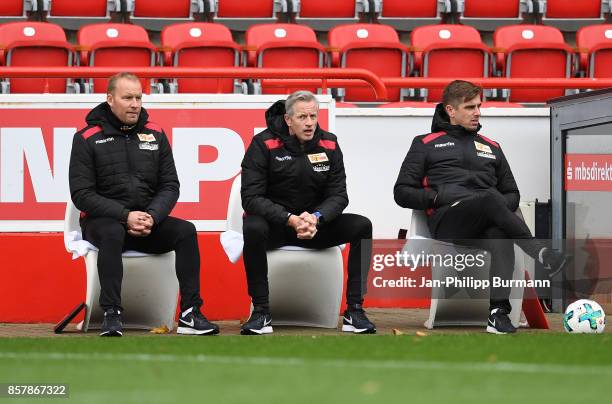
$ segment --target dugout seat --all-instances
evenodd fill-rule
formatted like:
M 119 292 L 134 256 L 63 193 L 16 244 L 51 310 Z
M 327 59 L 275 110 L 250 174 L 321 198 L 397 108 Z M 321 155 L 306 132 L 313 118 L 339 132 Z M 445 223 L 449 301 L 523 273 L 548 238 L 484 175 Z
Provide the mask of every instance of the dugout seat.
M 303 24 L 308 25 L 319 31 L 326 31 L 337 25 L 344 24 L 354 23 L 358 22 L 360 13 L 370 13 L 370 3 L 366 0 L 336 0 L 332 1 L 326 0 L 289 0 L 293 2 L 293 12 L 296 13 L 295 21 L 299 24 Z
M 343 265 L 341 247 L 334 247 L 318 250 L 290 246 L 286 246 L 267 252 L 270 308 L 273 325 L 312 326 L 310 327 L 337 328 L 343 288 Z M 228 253 L 227 239 L 234 237 L 242 240 L 243 211 L 240 193 L 241 183 L 241 175 L 234 179 L 230 193 L 227 217 L 227 231 L 221 234 L 221 242 Z M 239 255 L 229 259 L 233 262 L 237 261 Z
M 411 43 L 413 54 L 413 71 L 424 77 L 489 77 L 489 71 L 490 49 L 482 42 L 479 32 L 474 28 L 469 26 L 450 24 L 441 24 L 414 28 L 411 34 Z M 425 100 L 430 101 L 439 101 L 442 96 L 442 89 L 431 89 L 424 92 Z
M 332 67 L 364 68 L 383 78 L 404 77 L 407 71 L 408 59 L 408 49 L 400 42 L 398 34 L 392 27 L 379 24 L 349 24 L 335 27 L 329 31 L 328 36 L 330 51 L 330 59 Z M 339 90 L 339 95 L 346 101 L 376 101 L 375 95 L 373 90 L 369 88 L 348 88 Z M 397 101 L 401 99 L 400 89 L 392 88 L 388 92 L 388 101 Z
M 612 3 L 610 0 L 546 0 L 545 12 L 542 19 L 544 24 L 554 26 L 565 31 L 575 31 L 581 27 L 596 24 L 604 23 L 606 18 L 610 14 Z
M 211 5 L 211 12 L 215 22 L 222 24 L 233 30 L 244 31 L 252 25 L 272 23 L 276 22 L 279 15 L 283 13 L 287 13 L 287 0 L 251 0 L 247 1 L 241 0 L 208 0 Z
M 379 105 L 380 108 L 404 108 L 408 107 L 415 108 L 436 108 L 437 103 L 433 102 L 413 101 L 404 101 L 398 102 L 387 103 Z M 502 101 L 486 101 L 482 103 L 481 108 L 522 108 L 522 104 L 513 103 Z
M 83 26 L 78 32 L 77 37 L 80 54 L 80 64 L 85 66 L 108 67 L 144 67 L 155 66 L 156 58 L 156 48 L 149 40 L 147 32 L 143 27 L 129 24 L 102 23 Z M 105 93 L 108 79 L 89 79 L 89 91 L 96 93 Z M 141 79 L 143 92 L 149 93 L 154 81 Z M 156 84 L 153 92 L 161 92 Z
M 222 24 L 210 23 L 189 22 L 166 26 L 161 33 L 161 41 L 164 58 L 164 65 L 182 67 L 238 67 L 240 63 L 240 56 L 241 48 L 233 41 L 231 31 Z M 212 78 L 185 78 L 172 81 L 172 92 L 189 93 L 232 93 L 239 83 L 232 79 Z
M 401 101 L 399 102 L 392 102 L 380 104 L 378 107 L 381 108 L 436 108 L 436 102 L 413 101 Z
M 524 13 L 533 13 L 533 3 L 529 0 L 498 0 L 494 1 L 488 0 L 459 0 L 460 7 L 462 10 L 460 23 L 472 26 L 482 31 L 492 31 L 496 28 L 502 25 L 517 24 L 521 22 Z
M 48 22 L 11 22 L 0 25 L 0 65 L 11 66 L 25 66 L 32 67 L 36 66 L 51 67 L 71 66 L 74 52 L 72 45 L 67 42 L 64 30 L 59 26 Z M 0 84 L 3 93 L 53 93 L 78 92 L 78 88 L 70 80 L 62 79 L 29 78 L 4 79 Z
M 451 0 L 414 0 L 410 1 L 400 0 L 383 0 L 378 21 L 383 24 L 390 25 L 400 31 L 408 31 L 417 26 L 436 24 L 441 23 L 441 13 L 446 13 L 451 11 Z
M 37 6 L 36 1 L 28 0 L 2 0 L 0 3 L 0 23 L 15 21 L 23 21 L 27 18 L 26 11 L 36 10 Z
M 433 287 L 432 291 L 429 317 L 424 326 L 429 329 L 440 326 L 486 326 L 489 312 L 489 290 L 476 290 L 472 288 L 461 288 Z M 455 254 L 474 254 L 482 251 L 432 239 L 427 224 L 427 218 L 425 212 L 421 210 L 412 210 L 408 239 L 403 251 L 416 254 L 423 250 L 428 253 Z M 510 301 L 512 308 L 509 318 L 514 326 L 518 328 L 522 308 L 523 292 L 522 288 L 513 288 L 510 295 Z M 515 245 L 515 267 L 513 279 L 525 279 L 526 255 Z M 489 279 L 490 255 L 488 253 L 487 270 L 480 268 L 475 270 L 466 268 L 462 271 L 461 275 L 473 277 L 480 280 Z M 444 277 L 449 275 L 449 269 L 433 266 L 431 270 L 431 280 L 444 280 Z M 516 213 L 520 215 L 520 208 Z
M 252 26 L 246 31 L 246 65 L 267 68 L 319 68 L 324 67 L 325 48 L 318 42 L 315 32 L 307 26 L 294 24 L 265 24 Z M 288 94 L 301 88 L 269 88 L 266 84 L 265 79 L 261 83 L 263 94 Z M 317 88 L 309 88 L 308 90 L 317 93 Z
M 170 1 L 164 0 L 127 0 L 127 9 L 130 13 L 130 21 L 143 27 L 150 30 L 159 31 L 165 26 L 178 23 L 192 21 L 193 19 L 192 15 L 197 14 L 203 14 L 205 10 L 203 0 L 174 0 Z
M 612 77 L 612 24 L 600 24 L 581 28 L 577 33 L 576 38 L 576 42 L 579 52 L 579 66 L 581 71 L 586 72 L 586 76 L 593 78 L 608 78 Z
M 47 13 L 46 21 L 58 24 L 67 29 L 75 30 L 84 25 L 109 21 L 111 12 L 121 12 L 121 0 L 90 0 L 86 1 L 80 0 L 44 0 Z
M 179 287 L 175 271 L 175 255 L 173 251 L 165 254 L 155 255 L 146 254 L 134 251 L 127 251 L 122 254 L 123 269 L 124 273 L 121 292 L 122 306 L 126 309 L 122 315 L 124 329 L 149 329 L 165 325 L 169 330 L 173 330 L 178 300 Z M 83 322 L 79 325 L 79 329 L 86 332 L 90 329 L 99 329 L 103 320 L 103 311 L 99 305 L 100 286 L 97 267 L 98 250 L 87 242 L 82 240 L 81 229 L 79 223 L 80 212 L 69 198 L 66 207 L 64 226 L 64 237 L 65 247 L 68 252 L 73 254 L 73 260 L 82 255 L 85 262 L 86 276 L 86 294 L 85 298 L 86 310 Z
M 501 27 L 494 32 L 495 60 L 495 72 L 501 76 L 511 78 L 569 78 L 571 74 L 571 66 L 573 51 L 565 42 L 562 34 L 557 28 L 540 25 L 518 25 Z M 517 89 L 509 91 L 509 101 L 525 103 L 544 102 L 549 99 L 565 95 L 565 91 L 561 89 Z

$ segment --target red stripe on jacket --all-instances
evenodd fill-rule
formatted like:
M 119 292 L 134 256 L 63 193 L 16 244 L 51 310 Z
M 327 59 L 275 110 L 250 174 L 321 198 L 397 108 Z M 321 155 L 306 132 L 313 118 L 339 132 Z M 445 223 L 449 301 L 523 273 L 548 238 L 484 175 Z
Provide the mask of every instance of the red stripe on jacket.
M 283 147 L 283 144 L 281 140 L 274 138 L 276 139 L 271 139 L 264 141 L 265 144 L 268 149 L 270 150 Z
M 87 140 L 87 139 L 96 134 L 102 131 L 102 128 L 99 126 L 95 126 L 93 127 L 88 129 L 82 133 L 83 138 Z
M 425 136 L 422 140 L 423 143 L 426 144 L 446 134 L 446 132 L 442 131 L 440 132 L 432 133 Z
M 479 134 L 478 136 L 490 144 L 496 147 L 496 148 L 500 148 L 499 144 L 496 142 L 488 138 L 483 135 Z
M 161 126 L 155 123 L 151 122 L 147 122 L 144 126 L 145 128 L 153 130 L 158 132 L 162 134 L 163 130 Z
M 319 140 L 318 145 L 329 150 L 335 150 L 336 148 L 336 142 L 335 142 L 332 140 Z

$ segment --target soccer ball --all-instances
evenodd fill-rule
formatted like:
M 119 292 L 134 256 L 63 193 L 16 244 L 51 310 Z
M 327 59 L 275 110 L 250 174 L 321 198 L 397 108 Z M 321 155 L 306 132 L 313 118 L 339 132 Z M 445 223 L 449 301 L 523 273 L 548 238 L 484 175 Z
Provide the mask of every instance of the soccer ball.
M 594 301 L 586 299 L 582 299 L 571 303 L 567 308 L 563 320 L 563 325 L 566 332 L 573 333 L 603 333 L 605 326 L 605 313 L 599 304 Z

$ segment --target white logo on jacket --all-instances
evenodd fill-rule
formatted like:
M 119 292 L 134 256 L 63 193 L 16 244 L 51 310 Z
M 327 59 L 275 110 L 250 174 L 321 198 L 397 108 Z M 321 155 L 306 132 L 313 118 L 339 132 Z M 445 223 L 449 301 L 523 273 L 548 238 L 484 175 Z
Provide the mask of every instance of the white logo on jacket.
M 277 156 L 274 158 L 278 161 L 287 161 L 292 160 L 292 157 L 289 155 L 285 156 L 281 157 Z
M 437 148 L 441 148 L 446 147 L 455 146 L 455 143 L 450 141 L 448 142 L 439 144 L 435 144 L 434 147 Z
M 107 138 L 95 141 L 95 144 L 103 144 L 112 141 L 114 141 L 114 137 L 109 137 Z
M 496 156 L 493 154 L 488 153 L 484 152 L 477 152 L 477 156 L 486 158 L 491 159 L 496 159 Z

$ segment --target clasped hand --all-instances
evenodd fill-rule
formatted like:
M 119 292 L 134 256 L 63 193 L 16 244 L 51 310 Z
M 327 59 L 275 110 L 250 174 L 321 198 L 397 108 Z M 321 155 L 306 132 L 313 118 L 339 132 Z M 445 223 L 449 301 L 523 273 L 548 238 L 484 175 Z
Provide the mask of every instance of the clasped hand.
M 312 239 L 317 232 L 317 217 L 314 215 L 307 212 L 304 212 L 298 216 L 296 215 L 292 215 L 289 217 L 288 224 L 296 231 L 298 239 Z
M 136 237 L 145 237 L 149 235 L 153 226 L 154 222 L 152 216 L 145 212 L 139 211 L 131 211 L 128 216 L 127 221 L 127 231 L 129 235 Z

